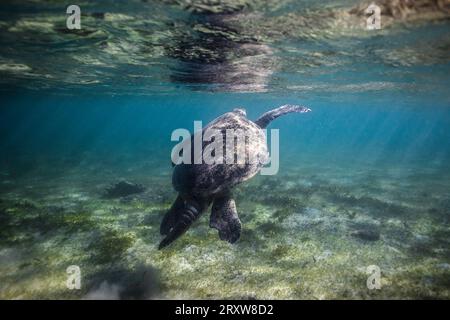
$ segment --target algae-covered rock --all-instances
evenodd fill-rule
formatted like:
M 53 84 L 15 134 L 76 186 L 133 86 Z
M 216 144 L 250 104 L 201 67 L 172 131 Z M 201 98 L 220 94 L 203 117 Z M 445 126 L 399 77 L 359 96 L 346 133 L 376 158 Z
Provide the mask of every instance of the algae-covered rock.
M 133 183 L 126 181 L 120 181 L 112 186 L 107 188 L 105 194 L 106 197 L 111 198 L 119 198 L 123 197 L 144 192 L 146 188 L 142 185 Z
M 368 241 L 376 241 L 380 239 L 380 234 L 379 230 L 373 229 L 358 229 L 360 230 L 355 230 L 350 233 L 350 235 L 356 238 L 357 238 Z

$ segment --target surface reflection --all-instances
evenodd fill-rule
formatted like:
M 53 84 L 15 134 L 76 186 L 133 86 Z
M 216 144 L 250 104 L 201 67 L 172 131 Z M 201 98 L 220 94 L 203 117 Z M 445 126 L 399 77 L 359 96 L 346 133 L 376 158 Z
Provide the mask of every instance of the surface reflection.
M 276 66 L 276 60 L 273 49 L 268 45 L 250 37 L 242 36 L 237 28 L 230 26 L 227 22 L 231 15 L 215 14 L 209 13 L 194 13 L 190 15 L 190 19 L 187 23 L 193 32 L 180 35 L 174 42 L 166 47 L 167 55 L 177 61 L 172 69 L 171 80 L 175 82 L 194 85 L 213 84 L 209 88 L 213 90 L 242 91 L 266 91 L 269 83 L 269 78 L 273 73 Z

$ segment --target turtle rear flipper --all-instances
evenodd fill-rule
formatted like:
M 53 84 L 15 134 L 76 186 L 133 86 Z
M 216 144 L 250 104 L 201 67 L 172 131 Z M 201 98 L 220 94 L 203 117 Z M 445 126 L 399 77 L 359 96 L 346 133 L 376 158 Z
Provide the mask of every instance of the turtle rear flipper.
M 218 230 L 220 239 L 233 243 L 239 239 L 241 230 L 241 223 L 238 216 L 236 208 L 235 201 L 228 196 L 214 198 L 210 220 L 210 227 Z
M 159 249 L 166 247 L 186 232 L 192 224 L 209 205 L 209 199 L 191 199 L 184 201 L 179 195 L 173 206 L 165 216 L 161 225 L 161 233 L 167 236 L 159 243 Z
M 184 207 L 184 202 L 180 195 L 178 195 L 175 201 L 172 205 L 171 207 L 164 216 L 160 226 L 160 234 L 163 235 L 167 235 L 170 231 L 175 225 L 180 212 Z

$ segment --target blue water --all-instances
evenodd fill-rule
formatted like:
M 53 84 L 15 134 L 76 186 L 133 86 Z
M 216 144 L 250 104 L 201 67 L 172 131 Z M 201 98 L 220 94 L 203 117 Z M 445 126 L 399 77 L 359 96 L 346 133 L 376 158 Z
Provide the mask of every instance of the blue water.
M 281 118 L 272 123 L 270 128 L 280 128 L 280 160 L 315 161 L 330 163 L 338 161 L 363 162 L 374 165 L 411 165 L 430 166 L 445 170 L 450 154 L 449 109 L 444 97 L 426 96 L 422 94 L 412 94 L 406 97 L 403 92 L 351 94 L 336 94 L 328 98 L 316 98 L 312 95 L 303 97 L 292 93 L 284 95 L 269 94 L 201 93 L 186 91 L 178 94 L 137 97 L 129 96 L 115 97 L 75 94 L 76 98 L 61 96 L 41 96 L 34 93 L 14 95 L 3 100 L 1 123 L 2 136 L 1 147 L 4 152 L 3 162 L 14 162 L 14 155 L 32 156 L 37 153 L 42 157 L 48 157 L 55 160 L 74 157 L 73 162 L 81 161 L 84 151 L 112 159 L 127 156 L 130 161 L 158 160 L 163 164 L 169 160 L 171 148 L 176 144 L 169 139 L 173 130 L 183 127 L 193 132 L 193 120 L 201 121 L 205 124 L 216 117 L 237 107 L 246 108 L 249 119 L 255 119 L 265 111 L 287 103 L 295 103 L 309 106 L 314 112 L 304 115 L 292 115 Z
M 277 5 L 260 1 L 227 2 L 217 7 L 211 4 L 194 9 L 179 2 L 82 3 L 84 27 L 79 33 L 64 31 L 64 4 L 5 1 L 0 18 L 0 209 L 0 298 L 269 298 L 299 299 L 449 298 L 450 228 L 450 34 L 448 13 L 432 7 L 410 12 L 404 17 L 386 15 L 383 30 L 369 32 L 355 23 L 365 17 L 345 14 L 360 3 L 356 1 L 299 2 L 286 0 Z M 249 119 L 256 119 L 264 112 L 287 103 L 308 106 L 313 112 L 283 116 L 271 123 L 269 129 L 280 129 L 280 170 L 276 176 L 258 176 L 234 190 L 242 223 L 241 240 L 233 245 L 220 241 L 215 230 L 208 228 L 209 213 L 205 213 L 187 233 L 164 252 L 157 251 L 159 222 L 177 195 L 171 185 L 171 133 L 180 127 L 193 131 L 193 121 L 208 122 L 236 107 L 245 108 Z M 110 200 L 102 197 L 107 188 L 122 180 L 145 185 L 145 193 Z M 65 290 L 65 268 L 70 264 L 80 265 L 86 277 L 80 291 Z M 365 266 L 376 264 L 383 270 L 382 290 L 370 291 L 366 286 Z M 135 280 L 150 269 L 153 279 Z M 337 272 L 343 277 L 341 282 L 329 285 Z

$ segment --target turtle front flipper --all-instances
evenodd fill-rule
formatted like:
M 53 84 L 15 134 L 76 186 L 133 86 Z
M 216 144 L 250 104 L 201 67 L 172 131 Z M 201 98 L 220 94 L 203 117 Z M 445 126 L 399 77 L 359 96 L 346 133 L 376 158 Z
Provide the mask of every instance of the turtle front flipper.
M 229 196 L 223 196 L 221 197 L 216 197 L 214 200 L 210 220 L 210 227 L 218 230 L 220 239 L 225 240 L 231 243 L 235 242 L 239 239 L 241 230 L 241 223 L 238 216 L 236 208 L 235 201 Z
M 179 196 L 169 212 L 165 216 L 161 225 L 161 233 L 163 232 L 167 235 L 160 243 L 158 248 L 161 249 L 169 245 L 170 244 L 186 232 L 192 224 L 200 215 L 206 208 L 210 203 L 206 200 L 198 200 L 190 199 L 183 201 L 180 196 Z M 182 207 L 181 205 L 178 201 L 182 201 Z M 172 208 L 177 209 L 177 210 L 172 211 Z

